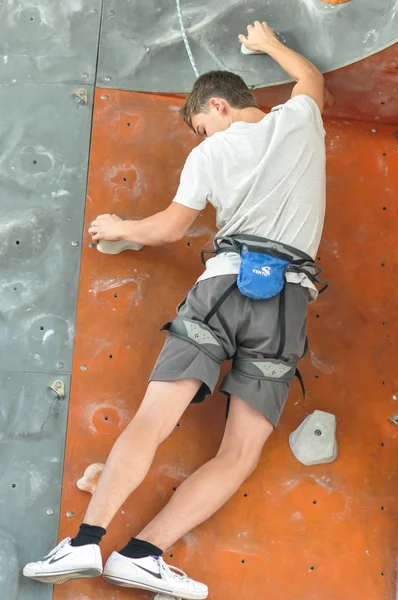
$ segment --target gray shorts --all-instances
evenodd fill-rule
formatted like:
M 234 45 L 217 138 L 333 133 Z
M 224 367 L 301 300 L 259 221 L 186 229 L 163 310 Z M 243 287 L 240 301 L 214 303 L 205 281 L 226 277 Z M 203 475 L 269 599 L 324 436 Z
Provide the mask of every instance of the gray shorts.
M 280 338 L 279 313 L 279 296 L 264 300 L 253 300 L 241 294 L 236 288 L 211 319 L 208 324 L 223 346 L 229 357 L 262 358 L 272 358 L 278 350 Z M 202 401 L 207 394 L 213 393 L 220 375 L 220 365 L 197 347 L 188 341 L 169 335 L 159 357 L 149 381 L 174 381 L 189 378 L 197 379 L 203 382 L 202 388 L 193 402 Z M 250 378 L 236 371 L 232 368 L 221 383 L 220 391 L 228 396 L 235 395 L 257 409 L 276 427 L 287 399 L 290 383 L 283 381 L 258 380 Z M 300 285 L 287 283 L 285 288 L 286 316 L 286 340 L 282 358 L 295 364 L 303 355 L 306 339 L 306 324 L 308 297 L 306 290 Z M 223 293 L 236 279 L 236 275 L 221 275 L 204 280 L 195 284 L 177 309 L 179 316 L 191 319 L 203 320 Z

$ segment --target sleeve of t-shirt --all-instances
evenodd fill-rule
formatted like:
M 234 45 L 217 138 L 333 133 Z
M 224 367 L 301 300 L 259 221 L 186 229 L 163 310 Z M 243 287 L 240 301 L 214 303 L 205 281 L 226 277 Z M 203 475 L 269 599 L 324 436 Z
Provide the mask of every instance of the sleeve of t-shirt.
M 210 178 L 207 158 L 200 146 L 192 150 L 187 159 L 181 173 L 180 182 L 177 192 L 173 201 L 195 210 L 203 210 L 211 197 Z
M 312 123 L 323 137 L 325 133 L 321 113 L 321 112 L 316 102 L 310 97 L 304 94 L 300 94 L 288 100 L 283 106 L 283 108 L 288 110 L 290 114 L 292 110 L 296 114 L 297 118 L 303 119 Z

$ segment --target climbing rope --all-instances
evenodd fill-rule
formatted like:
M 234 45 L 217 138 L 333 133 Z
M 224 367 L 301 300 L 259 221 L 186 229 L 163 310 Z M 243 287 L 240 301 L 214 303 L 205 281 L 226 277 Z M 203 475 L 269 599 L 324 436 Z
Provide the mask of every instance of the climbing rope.
M 182 13 L 180 5 L 180 0 L 176 0 L 177 13 L 178 15 L 180 26 L 181 31 L 184 42 L 190 62 L 193 70 L 197 78 L 198 78 L 200 74 L 196 66 L 195 62 L 184 26 L 183 21 Z

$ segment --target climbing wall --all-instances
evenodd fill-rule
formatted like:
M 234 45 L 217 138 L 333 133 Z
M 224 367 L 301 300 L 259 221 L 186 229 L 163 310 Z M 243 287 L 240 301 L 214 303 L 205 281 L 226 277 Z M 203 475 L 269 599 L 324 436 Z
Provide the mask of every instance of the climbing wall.
M 184 160 L 198 140 L 182 125 L 178 112 L 183 98 L 162 93 L 187 92 L 194 81 L 171 0 L 154 7 L 152 3 L 74 0 L 52 3 L 42 0 L 9 1 L 0 5 L 0 357 L 0 596 L 2 600 L 106 600 L 149 599 L 151 594 L 114 587 L 99 579 L 66 584 L 55 589 L 19 576 L 22 565 L 45 554 L 60 538 L 75 534 L 90 497 L 75 486 L 88 464 L 105 461 L 113 442 L 135 413 L 145 391 L 146 382 L 164 340 L 160 325 L 172 318 L 177 304 L 201 271 L 199 253 L 215 234 L 214 213 L 209 207 L 179 244 L 112 257 L 99 254 L 90 244 L 87 227 L 96 214 L 113 211 L 123 217 L 140 218 L 166 207 L 173 197 Z M 309 311 L 310 352 L 302 367 L 308 393 L 304 401 L 295 382 L 282 421 L 264 450 L 259 469 L 222 511 L 170 549 L 165 559 L 209 584 L 210 598 L 220 600 L 265 597 L 275 600 L 397 600 L 397 428 L 387 419 L 398 412 L 398 381 L 394 370 L 397 351 L 395 290 L 397 255 L 394 242 L 397 219 L 398 107 L 397 103 L 398 45 L 383 48 L 396 40 L 396 1 L 331 6 L 314 0 L 298 0 L 295 4 L 271 1 L 267 17 L 286 41 L 328 71 L 369 55 L 367 59 L 325 75 L 337 102 L 325 115 L 328 158 L 328 210 L 323 241 L 317 258 L 330 282 L 330 289 Z M 169 439 L 160 448 L 148 478 L 119 512 L 103 544 L 104 559 L 133 535 L 165 504 L 179 484 L 217 451 L 225 423 L 225 398 L 217 393 L 202 405 L 190 407 Z M 243 57 L 231 39 L 256 17 L 260 4 L 255 0 L 225 3 L 185 1 L 182 6 L 187 31 L 200 72 L 216 66 L 237 70 L 252 86 L 268 86 L 286 79 L 267 57 Z M 299 465 L 288 449 L 288 434 L 315 408 L 336 413 L 340 456 L 334 464 L 310 468 Z M 258 102 L 266 109 L 289 98 L 291 84 L 257 89 Z
M 302 367 L 309 395 L 304 399 L 295 383 L 282 422 L 265 449 L 257 472 L 220 512 L 169 550 L 167 559 L 210 585 L 210 598 L 234 599 L 263 597 L 299 600 L 306 598 L 329 600 L 356 598 L 393 600 L 396 593 L 396 521 L 398 516 L 396 455 L 397 429 L 387 420 L 398 408 L 393 396 L 398 384 L 394 367 L 396 352 L 394 285 L 397 277 L 395 243 L 398 152 L 394 126 L 326 118 L 328 161 L 328 213 L 324 237 L 317 259 L 329 278 L 330 290 L 311 308 L 309 327 L 311 350 Z M 60 537 L 74 532 L 82 519 L 89 497 L 74 485 L 89 463 L 104 462 L 114 440 L 133 416 L 143 396 L 152 367 L 164 340 L 160 325 L 173 317 L 176 304 L 201 271 L 199 252 L 214 234 L 214 217 L 211 211 L 201 216 L 183 241 L 164 248 L 148 249 L 112 257 L 99 254 L 85 235 L 79 297 L 71 404 L 66 453 Z M 166 207 L 174 194 L 183 160 L 198 140 L 182 125 L 177 112 L 182 103 L 178 99 L 98 88 L 96 92 L 85 229 L 97 214 L 106 211 L 137 219 Z M 103 544 L 105 557 L 128 540 L 162 507 L 182 481 L 217 451 L 225 422 L 225 397 L 217 394 L 202 405 L 190 407 L 169 439 L 161 446 L 148 478 L 121 509 Z M 288 434 L 315 408 L 332 412 L 337 416 L 340 457 L 334 464 L 310 468 L 299 465 L 288 449 Z M 75 598 L 78 592 L 89 598 L 108 599 L 117 589 L 100 580 L 65 585 L 56 589 L 56 600 Z M 118 590 L 117 598 L 148 598 L 148 593 Z

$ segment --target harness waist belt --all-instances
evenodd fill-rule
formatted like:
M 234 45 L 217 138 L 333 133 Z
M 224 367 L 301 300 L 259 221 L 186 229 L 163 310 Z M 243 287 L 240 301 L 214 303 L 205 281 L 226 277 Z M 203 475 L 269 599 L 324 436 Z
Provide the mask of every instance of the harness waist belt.
M 237 234 L 230 237 L 220 238 L 216 238 L 214 242 L 216 251 L 225 252 L 230 251 L 235 252 L 244 244 L 257 247 L 257 248 L 275 250 L 283 254 L 288 254 L 290 259 L 293 261 L 297 261 L 314 262 L 312 258 L 304 252 L 281 242 L 279 242 L 258 236 L 246 235 L 241 235 Z
M 220 364 L 227 358 L 227 354 L 221 344 L 208 325 L 198 321 L 182 317 L 177 317 L 171 322 L 167 323 L 162 327 L 161 331 L 166 330 L 171 334 L 193 344 L 215 361 Z

